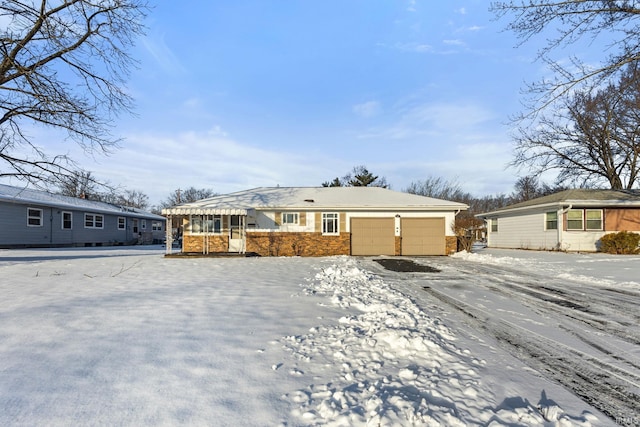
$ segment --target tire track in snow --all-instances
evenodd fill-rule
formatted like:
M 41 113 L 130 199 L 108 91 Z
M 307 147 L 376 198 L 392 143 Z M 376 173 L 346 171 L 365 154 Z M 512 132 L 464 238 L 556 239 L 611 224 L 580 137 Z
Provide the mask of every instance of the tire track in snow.
M 622 425 L 632 425 L 635 419 L 629 418 L 629 414 L 640 414 L 640 370 L 637 363 L 621 349 L 616 352 L 608 350 L 603 351 L 609 343 L 595 343 L 596 339 L 585 339 L 576 327 L 566 322 L 559 324 L 566 330 L 594 348 L 596 355 L 586 353 L 524 327 L 499 318 L 495 315 L 445 293 L 426 285 L 425 291 L 435 298 L 466 314 L 473 326 L 497 338 L 511 352 L 522 358 L 535 369 L 552 378 Z M 632 333 L 621 333 L 620 328 L 612 328 L 609 321 L 585 321 L 585 313 L 589 314 L 590 308 L 579 301 L 575 302 L 557 297 L 558 292 L 548 291 L 555 283 L 546 277 L 528 277 L 506 274 L 500 268 L 483 265 L 465 265 L 459 269 L 468 276 L 465 280 L 520 301 L 548 314 L 553 311 L 555 317 L 564 317 L 585 323 L 601 332 L 611 333 L 636 345 L 636 336 Z M 625 368 L 607 361 L 605 355 L 624 363 Z M 598 305 L 606 306 L 606 301 Z

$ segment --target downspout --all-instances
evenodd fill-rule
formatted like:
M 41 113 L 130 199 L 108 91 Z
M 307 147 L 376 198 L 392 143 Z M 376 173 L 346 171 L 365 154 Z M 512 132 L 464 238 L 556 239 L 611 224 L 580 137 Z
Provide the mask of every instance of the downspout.
M 50 228 L 49 232 L 50 236 L 50 244 L 52 247 L 53 243 L 53 208 L 50 208 Z

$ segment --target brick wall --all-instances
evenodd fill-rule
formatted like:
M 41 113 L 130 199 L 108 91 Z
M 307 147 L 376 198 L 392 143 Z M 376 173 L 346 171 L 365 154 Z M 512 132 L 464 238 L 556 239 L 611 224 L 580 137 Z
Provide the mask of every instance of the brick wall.
M 445 236 L 446 244 L 446 255 L 450 255 L 456 253 L 457 251 L 457 237 L 455 236 Z
M 192 235 L 183 235 L 182 251 L 186 253 L 203 253 L 203 250 L 205 242 L 204 236 Z M 210 235 L 207 237 L 208 241 L 208 252 L 212 253 L 219 252 L 228 252 L 228 235 Z
M 292 232 L 247 232 L 246 248 L 247 252 L 254 252 L 262 256 L 315 256 L 350 255 L 350 233 L 342 233 L 338 236 L 325 236 L 320 233 Z

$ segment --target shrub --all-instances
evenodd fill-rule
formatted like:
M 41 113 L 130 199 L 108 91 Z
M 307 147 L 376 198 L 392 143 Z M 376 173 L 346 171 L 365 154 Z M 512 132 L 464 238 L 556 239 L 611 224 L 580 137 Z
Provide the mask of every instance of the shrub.
M 624 231 L 613 233 L 604 235 L 601 239 L 600 251 L 611 254 L 636 254 L 640 253 L 640 234 Z

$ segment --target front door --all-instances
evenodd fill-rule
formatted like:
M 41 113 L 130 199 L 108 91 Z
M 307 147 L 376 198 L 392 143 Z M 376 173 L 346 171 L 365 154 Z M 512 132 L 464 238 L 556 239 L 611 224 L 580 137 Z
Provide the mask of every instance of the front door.
M 229 243 L 229 252 L 236 252 L 243 253 L 245 250 L 245 243 L 244 216 L 234 215 L 230 216 Z

